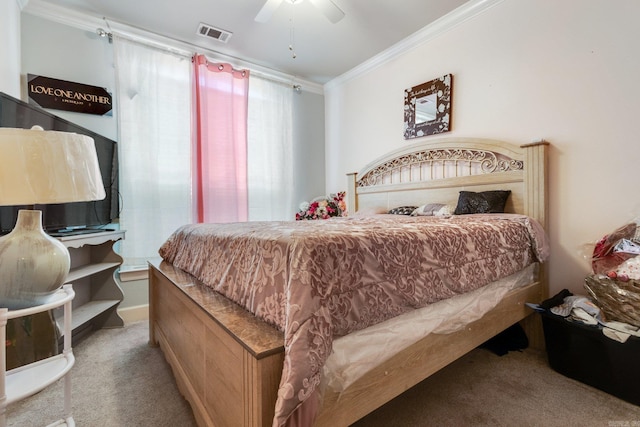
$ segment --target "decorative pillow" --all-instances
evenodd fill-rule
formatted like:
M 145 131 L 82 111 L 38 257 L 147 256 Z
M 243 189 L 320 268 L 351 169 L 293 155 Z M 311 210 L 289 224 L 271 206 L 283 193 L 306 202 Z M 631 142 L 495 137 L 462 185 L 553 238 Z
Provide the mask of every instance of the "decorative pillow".
M 429 203 L 431 204 L 426 204 L 419 207 L 414 210 L 411 214 L 413 216 L 434 216 L 439 210 L 446 205 L 439 203 Z
M 454 214 L 457 215 L 481 213 L 503 213 L 506 202 L 511 192 L 510 190 L 495 190 L 497 191 L 474 192 L 464 191 L 460 191 L 457 205 Z
M 402 207 L 397 207 L 392 209 L 388 211 L 388 214 L 405 215 L 411 215 L 413 211 L 418 208 L 415 206 L 400 206 Z

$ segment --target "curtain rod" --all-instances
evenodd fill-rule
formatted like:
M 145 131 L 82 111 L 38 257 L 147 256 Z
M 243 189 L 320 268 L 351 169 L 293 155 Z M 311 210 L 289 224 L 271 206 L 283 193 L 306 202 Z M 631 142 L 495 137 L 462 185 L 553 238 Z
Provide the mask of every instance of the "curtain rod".
M 111 33 L 112 38 L 113 37 L 124 39 L 130 42 L 167 52 L 181 58 L 193 61 L 193 57 L 194 53 L 186 50 L 176 50 L 170 46 L 159 44 L 153 42 L 141 41 L 140 39 L 117 33 Z M 289 85 L 299 94 L 302 90 L 302 86 L 294 76 L 275 76 L 262 71 L 247 67 L 253 77 L 256 77 L 271 81 L 271 82 Z M 211 58 L 205 53 L 203 53 L 208 62 L 218 62 L 225 61 L 225 59 Z M 234 72 L 242 72 L 242 70 L 231 64 Z M 322 94 L 321 91 L 316 93 Z M 311 92 L 317 92 L 312 90 Z
M 212 65 L 217 65 L 218 70 L 221 71 L 224 69 L 224 65 L 218 61 L 210 61 L 206 54 L 202 54 L 201 56 L 204 56 L 205 61 L 207 66 Z M 244 69 L 239 69 L 235 68 L 232 64 L 228 64 L 231 65 L 231 72 L 236 73 L 241 73 L 243 77 L 245 76 L 247 71 L 252 71 L 249 69 L 250 70 Z M 195 53 L 192 57 L 192 62 L 194 62 L 195 56 L 199 54 Z
M 115 36 L 143 45 L 150 46 L 170 53 L 185 58 L 191 59 L 195 53 L 200 52 L 209 60 L 213 62 L 227 62 L 231 64 L 234 70 L 238 70 L 238 67 L 249 69 L 252 75 L 257 76 L 270 81 L 289 85 L 298 92 L 302 90 L 302 84 L 311 92 L 323 95 L 324 91 L 322 85 L 297 78 L 297 77 L 266 67 L 256 65 L 235 57 L 206 49 L 191 43 L 174 40 L 161 35 L 134 27 L 129 27 L 135 30 L 153 36 L 153 38 L 147 36 L 135 34 L 126 31 L 113 31 L 107 19 L 103 18 L 104 22 L 110 31 L 105 35 L 111 39 Z M 174 47 L 177 43 L 181 47 Z M 174 42 L 163 41 L 166 39 Z M 152 40 L 157 37 L 159 40 Z

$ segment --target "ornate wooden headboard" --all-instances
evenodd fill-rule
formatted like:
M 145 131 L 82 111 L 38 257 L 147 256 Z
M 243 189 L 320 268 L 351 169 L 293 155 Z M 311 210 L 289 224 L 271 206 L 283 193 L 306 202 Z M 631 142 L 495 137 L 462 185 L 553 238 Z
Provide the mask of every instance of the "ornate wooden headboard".
M 547 229 L 547 153 L 548 143 L 544 141 L 518 146 L 501 141 L 486 139 L 444 137 L 410 145 L 391 152 L 375 160 L 363 168 L 361 172 L 348 174 L 347 199 L 349 212 L 355 212 L 361 209 L 385 209 L 405 205 L 421 205 L 427 203 L 444 203 L 455 205 L 460 191 L 511 190 L 511 195 L 506 207 L 507 212 L 525 214 L 537 220 Z

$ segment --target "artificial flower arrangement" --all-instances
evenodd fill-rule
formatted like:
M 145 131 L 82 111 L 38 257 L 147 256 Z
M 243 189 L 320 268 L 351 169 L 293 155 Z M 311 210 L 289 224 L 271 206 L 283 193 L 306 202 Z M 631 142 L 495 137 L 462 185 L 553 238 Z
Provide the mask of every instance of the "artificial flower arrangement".
M 326 219 L 333 217 L 347 216 L 347 209 L 345 199 L 344 201 L 345 193 L 344 191 L 333 194 L 330 194 L 329 197 L 325 197 L 317 198 L 310 202 L 302 202 L 299 207 L 300 211 L 296 215 L 296 220 L 309 220 Z

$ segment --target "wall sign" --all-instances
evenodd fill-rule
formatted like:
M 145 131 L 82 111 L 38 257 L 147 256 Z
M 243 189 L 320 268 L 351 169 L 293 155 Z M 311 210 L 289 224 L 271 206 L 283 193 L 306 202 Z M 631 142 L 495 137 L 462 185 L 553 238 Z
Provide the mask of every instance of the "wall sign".
M 112 95 L 104 88 L 77 83 L 40 76 L 28 74 L 28 91 L 29 103 L 45 108 L 77 112 L 86 114 L 105 115 L 112 115 Z

